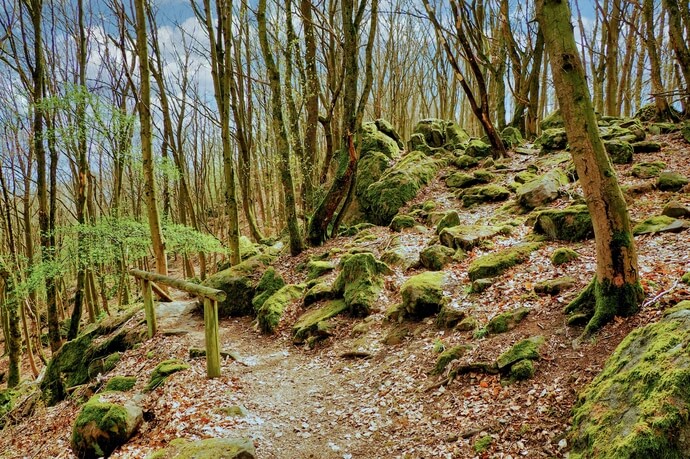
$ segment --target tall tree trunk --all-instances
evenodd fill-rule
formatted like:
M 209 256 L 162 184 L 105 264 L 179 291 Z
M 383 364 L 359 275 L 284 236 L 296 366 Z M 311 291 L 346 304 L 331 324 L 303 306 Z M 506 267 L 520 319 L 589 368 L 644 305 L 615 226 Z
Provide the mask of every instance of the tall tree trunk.
M 688 44 L 688 37 L 684 34 L 683 21 L 685 21 L 685 30 L 690 29 L 690 14 L 688 11 L 690 8 L 677 0 L 663 0 L 663 4 L 668 12 L 669 21 L 668 30 L 670 37 L 671 45 L 675 53 L 681 75 L 683 75 L 685 87 L 683 91 L 683 103 L 686 114 L 690 109 L 690 47 Z
M 560 0 L 537 0 L 537 18 L 544 34 L 546 49 L 550 55 L 554 83 L 562 112 L 573 158 L 585 196 L 594 227 L 597 258 L 596 275 L 589 287 L 578 296 L 567 308 L 568 312 L 583 311 L 591 317 L 585 331 L 585 335 L 591 334 L 618 315 L 629 316 L 638 310 L 643 294 L 639 279 L 636 251 L 626 204 L 617 181 L 616 176 L 599 135 L 596 118 L 581 59 L 578 52 L 570 21 L 571 15 L 567 2 Z
M 673 116 L 670 107 L 666 98 L 663 94 L 664 90 L 661 73 L 661 65 L 658 52 L 656 37 L 654 33 L 654 0 L 644 0 L 642 8 L 646 34 L 644 36 L 645 43 L 650 62 L 650 74 L 652 94 L 654 98 L 658 119 L 672 120 Z
M 607 23 L 605 64 L 606 72 L 605 98 L 606 104 L 606 114 L 612 116 L 619 116 L 619 102 L 617 98 L 617 89 L 620 82 L 620 78 L 618 62 L 620 29 L 622 12 L 621 10 L 622 4 L 621 0 L 612 0 L 610 16 Z
M 158 274 L 167 275 L 167 261 L 165 243 L 162 232 L 156 195 L 157 196 L 154 172 L 152 144 L 151 117 L 150 78 L 148 45 L 147 40 L 147 23 L 145 11 L 145 0 L 134 0 L 136 20 L 136 40 L 137 54 L 139 59 L 140 81 L 141 90 L 138 102 L 138 107 L 140 116 L 141 132 L 142 165 L 144 177 L 144 192 L 147 210 L 147 214 L 153 249 L 156 261 L 156 270 Z
M 313 21 L 311 0 L 300 0 L 300 9 L 304 30 L 305 54 L 305 99 L 306 121 L 304 143 L 305 159 L 303 163 L 304 197 L 306 213 L 310 212 L 314 205 L 314 192 L 317 179 L 318 166 L 317 161 L 317 138 L 319 107 L 319 85 L 316 58 L 316 42 Z

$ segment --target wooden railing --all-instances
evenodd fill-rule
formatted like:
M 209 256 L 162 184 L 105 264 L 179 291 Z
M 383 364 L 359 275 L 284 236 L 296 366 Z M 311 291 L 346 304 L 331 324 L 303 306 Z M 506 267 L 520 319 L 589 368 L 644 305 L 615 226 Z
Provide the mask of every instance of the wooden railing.
M 218 301 L 226 300 L 226 295 L 223 291 L 162 275 L 136 269 L 130 269 L 129 274 L 142 281 L 144 306 L 149 338 L 153 337 L 157 331 L 157 324 L 153 301 L 152 283 L 163 284 L 195 295 L 202 298 L 204 305 L 205 341 L 207 368 L 207 374 L 208 378 L 220 377 L 220 350 L 218 326 Z

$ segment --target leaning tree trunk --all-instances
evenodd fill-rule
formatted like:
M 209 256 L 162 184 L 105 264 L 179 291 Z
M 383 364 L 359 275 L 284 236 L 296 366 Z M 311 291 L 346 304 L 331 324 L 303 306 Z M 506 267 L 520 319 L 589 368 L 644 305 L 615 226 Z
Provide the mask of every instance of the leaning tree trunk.
M 537 18 L 544 35 L 546 49 L 550 57 L 555 88 L 564 119 L 571 152 L 593 221 L 596 245 L 597 261 L 596 275 L 591 284 L 567 307 L 566 312 L 585 312 L 591 317 L 585 331 L 585 336 L 593 333 L 617 315 L 628 316 L 636 312 L 643 295 L 639 280 L 636 251 L 626 204 L 617 181 L 616 176 L 599 135 L 595 114 L 584 73 L 582 62 L 578 53 L 570 21 L 571 13 L 567 3 L 560 0 L 537 0 Z

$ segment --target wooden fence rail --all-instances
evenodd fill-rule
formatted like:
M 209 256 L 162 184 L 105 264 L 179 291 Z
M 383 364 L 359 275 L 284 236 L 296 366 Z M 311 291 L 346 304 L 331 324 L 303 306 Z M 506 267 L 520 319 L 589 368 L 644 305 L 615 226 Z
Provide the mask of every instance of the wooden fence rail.
M 169 286 L 195 295 L 203 298 L 204 308 L 205 334 L 205 341 L 207 365 L 207 377 L 212 378 L 220 376 L 220 349 L 218 327 L 218 309 L 217 302 L 226 300 L 226 292 L 163 275 L 130 268 L 129 273 L 136 278 L 142 280 L 144 306 L 149 338 L 154 336 L 157 331 L 156 317 L 153 303 L 152 282 Z

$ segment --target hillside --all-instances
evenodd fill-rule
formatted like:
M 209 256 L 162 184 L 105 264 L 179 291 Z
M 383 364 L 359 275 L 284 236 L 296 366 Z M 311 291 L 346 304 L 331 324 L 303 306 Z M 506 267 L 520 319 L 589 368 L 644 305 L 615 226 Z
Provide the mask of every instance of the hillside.
M 379 458 L 564 457 L 572 445 L 567 434 L 578 393 L 601 371 L 607 358 L 631 330 L 658 320 L 665 309 L 690 297 L 681 277 L 690 270 L 690 234 L 687 222 L 690 204 L 687 184 L 662 191 L 657 175 L 666 170 L 690 178 L 690 145 L 679 131 L 666 133 L 657 125 L 645 124 L 645 149 L 638 138 L 632 160 L 614 164 L 635 224 L 660 215 L 670 201 L 687 212 L 672 229 L 667 223 L 635 237 L 646 300 L 639 314 L 607 324 L 593 340 L 577 341 L 584 324 L 570 325 L 563 309 L 592 279 L 596 261 L 593 236 L 553 217 L 550 225 L 540 219 L 540 212 L 584 203 L 563 144 L 545 145 L 558 139 L 543 137 L 536 146 L 515 140 L 510 158 L 495 161 L 480 153 L 481 145 L 453 130 L 456 149 L 448 149 L 449 138 L 434 141 L 434 127 L 421 125 L 406 147 L 422 153 L 399 153 L 379 127 L 364 138 L 362 160 L 357 200 L 341 235 L 294 258 L 282 252 L 269 263 L 287 284 L 301 287 L 278 307 L 278 318 L 226 317 L 221 320 L 221 346 L 232 354 L 224 359 L 221 378 L 206 380 L 204 358 L 190 358 L 189 349 L 203 347 L 204 325 L 193 299 L 178 296 L 176 302 L 158 305 L 161 334 L 122 352 L 113 369 L 76 388 L 66 400 L 48 408 L 39 402 L 31 416 L 8 422 L 0 441 L 0 458 L 75 458 L 70 447 L 71 429 L 84 401 L 114 376 L 135 376 L 136 383 L 129 394 L 141 393 L 158 363 L 174 358 L 186 361 L 190 368 L 171 375 L 165 383 L 137 397 L 145 419 L 133 438 L 109 457 L 143 458 L 177 439 L 240 437 L 251 439 L 260 458 Z M 493 362 L 522 339 L 544 338 L 526 373 Z M 297 339 L 293 328 L 303 314 L 328 305 L 344 296 L 343 313 L 321 321 Z M 513 263 L 483 268 L 481 257 L 523 247 Z M 619 120 L 608 120 L 600 129 L 618 139 L 636 130 Z M 430 271 L 443 273 L 426 292 L 412 291 L 422 278 L 413 277 Z M 346 267 L 370 253 L 388 268 Z M 385 185 L 404 172 L 407 185 L 397 190 L 395 206 Z M 524 184 L 555 178 L 556 186 L 528 195 Z M 562 248 L 574 249 L 578 258 L 554 265 L 553 252 Z M 327 292 L 305 307 L 303 295 L 320 283 Z M 360 284 L 340 279 L 348 268 L 359 283 L 363 270 L 372 275 Z M 138 311 L 122 328 L 142 327 L 143 311 Z M 580 234 L 572 242 L 553 238 L 563 229 Z M 264 274 L 265 265 L 253 265 L 254 283 Z M 556 287 L 541 282 L 562 279 Z M 360 224 L 365 219 L 384 226 Z M 353 299 L 364 291 L 370 296 Z

